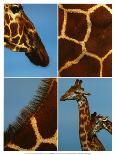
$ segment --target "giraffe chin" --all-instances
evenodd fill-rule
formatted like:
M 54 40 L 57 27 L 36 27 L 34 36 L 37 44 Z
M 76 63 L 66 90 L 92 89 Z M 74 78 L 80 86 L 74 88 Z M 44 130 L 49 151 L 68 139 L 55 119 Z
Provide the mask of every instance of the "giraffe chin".
M 25 53 L 25 54 L 34 65 L 39 66 L 45 67 L 48 66 L 49 62 L 49 58 L 46 51 L 45 53 L 44 51 L 44 54 L 39 54 L 41 53 L 37 51 L 33 51 L 29 53 Z

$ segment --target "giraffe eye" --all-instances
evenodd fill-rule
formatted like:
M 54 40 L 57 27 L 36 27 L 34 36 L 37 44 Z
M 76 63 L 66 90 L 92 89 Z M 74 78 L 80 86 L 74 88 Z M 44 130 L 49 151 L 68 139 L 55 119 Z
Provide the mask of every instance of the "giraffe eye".
M 13 6 L 12 5 L 11 10 L 14 14 L 17 13 L 22 10 L 22 7 L 21 6 L 17 7 L 19 6 Z

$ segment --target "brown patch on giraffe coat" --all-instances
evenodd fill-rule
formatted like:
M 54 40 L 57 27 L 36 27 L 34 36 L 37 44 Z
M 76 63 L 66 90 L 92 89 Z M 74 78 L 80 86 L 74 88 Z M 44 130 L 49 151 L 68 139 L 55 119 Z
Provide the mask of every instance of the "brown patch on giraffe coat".
M 82 109 L 80 109 L 80 112 L 83 116 L 84 114 L 84 108 Z
M 29 47 L 27 44 L 26 39 L 27 41 L 26 36 L 24 32 L 22 36 L 21 37 L 19 45 L 20 43 L 20 45 L 23 44 L 27 47 Z
M 86 123 L 88 117 L 85 115 L 84 114 L 84 118 L 83 118 Z
M 30 123 L 30 121 L 26 123 L 25 124 L 25 125 L 20 128 L 22 129 L 17 130 L 17 132 L 15 134 L 13 144 L 14 142 L 16 146 L 17 145 L 23 148 L 28 149 L 32 147 L 36 144 L 36 137 L 32 127 Z
M 13 43 L 18 44 L 20 37 L 18 35 L 17 37 L 12 39 Z
M 86 122 L 85 129 L 88 133 L 88 131 L 90 127 L 90 123 L 88 122 Z
M 91 77 L 95 76 L 95 77 L 100 75 L 100 66 L 99 61 L 98 61 L 95 59 L 91 57 L 89 57 L 85 55 L 79 62 L 78 64 L 73 65 L 66 69 L 61 72 L 60 74 L 62 77 L 66 77 L 68 76 L 73 77 L 74 75 L 74 77 L 78 76 L 79 77 L 86 76 Z
M 22 35 L 23 30 L 21 26 L 20 25 L 18 31 L 19 35 Z
M 82 136 L 80 132 L 80 136 L 81 141 L 84 141 L 82 142 L 86 141 L 86 135 L 84 134 L 82 134 Z
M 68 13 L 67 19 L 66 32 L 65 32 L 67 36 L 68 36 L 70 37 L 78 40 L 81 41 L 84 39 L 86 32 L 87 27 L 86 16 L 80 13 L 81 14 L 76 14 Z
M 63 4 L 63 7 L 67 9 L 81 9 L 86 11 L 90 8 L 94 6 L 96 4 Z
M 90 107 L 86 106 L 84 109 L 84 113 L 88 113 L 89 112 L 88 109 Z
M 16 23 L 11 23 L 10 25 L 11 33 L 12 37 L 16 36 L 18 33 L 17 28 L 18 30 L 18 24 Z
M 86 122 L 84 122 L 84 118 L 81 114 L 80 118 L 80 122 L 82 125 Z
M 7 14 L 6 13 L 4 19 L 5 17 L 5 21 L 8 25 L 10 22 L 9 15 Z
M 8 26 L 6 25 L 4 30 L 4 34 L 10 36 L 10 31 Z
M 104 60 L 103 65 L 103 76 L 106 77 L 111 77 L 112 75 L 112 54 L 111 54 Z
M 43 100 L 43 104 L 41 106 L 39 110 L 35 116 L 37 120 L 37 125 L 39 129 L 39 131 L 43 138 L 49 138 L 53 136 L 56 131 L 57 127 L 57 85 L 56 81 L 54 81 L 51 89 L 49 93 L 50 94 L 45 94 L 47 95 L 45 100 Z
M 80 129 L 79 129 L 81 133 L 84 133 L 85 131 L 84 126 L 82 126 L 84 127 L 80 126 Z
M 58 31 L 59 29 L 59 36 L 61 33 L 61 31 L 64 18 L 64 14 L 63 9 L 62 11 L 59 7 L 59 17 L 58 15 L 59 23 L 58 21 L 59 26 Z
M 64 65 L 67 61 L 71 61 L 75 59 L 75 58 L 79 56 L 82 51 L 82 47 L 81 46 L 67 40 L 61 39 L 59 41 L 59 68 Z
M 57 149 L 55 145 L 54 144 L 42 143 L 40 145 L 36 150 L 37 151 L 44 151 L 42 150 L 47 151 L 56 151 Z
M 86 43 L 86 47 L 88 51 L 97 55 L 100 57 L 104 57 L 108 51 L 112 49 L 112 15 L 103 7 L 101 7 L 94 11 L 90 16 L 92 24 L 92 28 L 90 36 L 87 42 Z

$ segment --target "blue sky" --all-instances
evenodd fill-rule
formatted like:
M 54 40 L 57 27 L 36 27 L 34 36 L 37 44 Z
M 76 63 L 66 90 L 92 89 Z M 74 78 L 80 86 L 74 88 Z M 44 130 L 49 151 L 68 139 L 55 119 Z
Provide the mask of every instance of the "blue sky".
M 58 98 L 59 105 L 58 110 L 59 108 L 58 117 L 58 128 L 59 150 L 68 151 L 77 151 L 81 150 L 81 148 L 79 138 L 79 122 L 78 117 L 79 119 L 78 107 L 76 101 L 60 101 L 60 97 L 74 84 L 75 80 L 76 79 L 64 78 L 60 78 L 59 83 L 59 100 Z M 87 78 L 83 79 L 81 78 L 83 81 L 83 86 L 87 92 L 91 93 L 91 96 L 88 97 L 89 104 L 91 113 L 92 113 L 95 111 L 99 114 L 101 114 L 105 116 L 109 116 L 110 121 L 112 118 L 112 80 L 108 78 L 109 79 L 99 78 Z M 99 139 L 101 140 L 107 150 L 112 150 L 112 137 L 107 131 L 103 130 L 98 134 L 97 134 Z
M 4 57 L 5 63 L 4 61 L 5 66 L 4 73 L 6 77 L 47 77 L 56 76 L 57 74 L 57 5 L 55 4 L 23 4 L 23 7 L 26 14 L 33 23 L 36 29 L 39 34 L 41 39 L 44 44 L 50 58 L 50 62 L 49 66 L 46 67 L 36 66 L 31 63 L 25 55 L 25 53 L 21 52 L 10 52 L 12 51 L 4 47 Z

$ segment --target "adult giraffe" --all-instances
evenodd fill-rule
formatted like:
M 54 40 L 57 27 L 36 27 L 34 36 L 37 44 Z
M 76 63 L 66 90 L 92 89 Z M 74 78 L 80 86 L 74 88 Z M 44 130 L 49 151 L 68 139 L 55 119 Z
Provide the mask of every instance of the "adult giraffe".
M 91 116 L 88 102 L 87 97 L 90 94 L 88 93 L 87 93 L 81 85 L 82 85 L 82 80 L 78 80 L 78 78 L 75 82 L 75 84 L 68 90 L 67 90 L 63 96 L 62 95 L 60 99 L 61 101 L 70 100 L 76 100 L 78 102 L 79 116 L 79 131 L 81 147 L 83 151 L 104 151 L 105 149 L 103 145 L 99 139 L 98 140 L 97 136 L 95 132 L 94 135 L 93 134 L 93 131 L 91 131 L 91 127 L 93 127 L 91 123 Z M 93 122 L 95 127 L 96 127 L 95 122 L 96 122 L 96 118 L 94 122 Z M 92 134 L 93 136 L 92 137 L 92 139 L 90 135 Z M 92 128 L 93 129 L 94 131 L 94 128 Z

